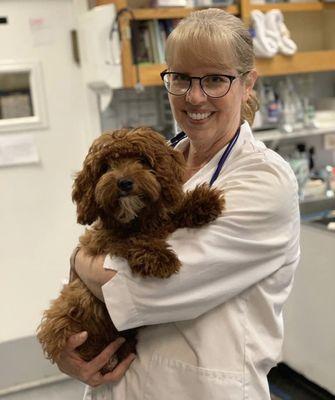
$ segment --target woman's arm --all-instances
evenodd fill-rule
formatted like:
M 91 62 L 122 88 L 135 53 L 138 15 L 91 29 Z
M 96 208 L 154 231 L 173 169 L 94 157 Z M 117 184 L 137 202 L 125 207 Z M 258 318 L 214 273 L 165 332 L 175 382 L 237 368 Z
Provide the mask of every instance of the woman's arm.
M 122 330 L 142 326 L 193 319 L 229 300 L 280 270 L 281 286 L 277 288 L 282 292 L 289 289 L 299 257 L 299 232 L 300 222 L 296 180 L 292 172 L 283 161 L 277 161 L 274 157 L 269 163 L 262 153 L 233 164 L 220 183 L 226 195 L 226 209 L 221 217 L 208 226 L 198 229 L 179 229 L 171 236 L 168 242 L 182 263 L 180 271 L 167 279 L 144 279 L 132 274 L 127 263 L 113 258 L 109 265 L 118 273 L 103 286 L 104 299 L 112 319 L 117 329 Z
M 94 295 L 103 302 L 103 294 L 101 289 L 104 284 L 109 281 L 116 275 L 116 271 L 109 269 L 108 270 L 103 268 L 103 264 L 106 256 L 104 255 L 99 255 L 94 257 L 87 254 L 82 247 L 77 253 L 75 259 L 75 270 L 79 277 Z

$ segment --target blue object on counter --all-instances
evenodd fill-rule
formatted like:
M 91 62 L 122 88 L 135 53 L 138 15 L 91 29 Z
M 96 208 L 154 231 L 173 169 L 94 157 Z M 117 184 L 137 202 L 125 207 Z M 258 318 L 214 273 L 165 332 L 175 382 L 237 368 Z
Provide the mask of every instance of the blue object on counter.
M 212 5 L 216 5 L 218 6 L 222 5 L 223 6 L 227 6 L 233 4 L 233 0 L 212 0 Z

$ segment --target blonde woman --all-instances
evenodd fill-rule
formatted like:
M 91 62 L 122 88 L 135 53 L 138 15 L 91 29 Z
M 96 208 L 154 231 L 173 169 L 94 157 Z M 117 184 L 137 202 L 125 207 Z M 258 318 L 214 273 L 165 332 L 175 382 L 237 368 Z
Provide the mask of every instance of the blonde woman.
M 283 335 L 282 307 L 291 289 L 295 270 L 299 259 L 299 212 L 296 180 L 287 163 L 277 154 L 255 139 L 250 128 L 257 106 L 252 89 L 256 79 L 252 41 L 247 30 L 239 19 L 221 10 L 209 9 L 195 12 L 181 22 L 169 36 L 166 46 L 167 70 L 161 74 L 170 102 L 174 117 L 182 131 L 172 142 L 184 155 L 187 165 L 184 188 L 188 190 L 206 182 L 225 191 L 226 208 L 221 218 L 208 226 L 197 230 L 180 230 L 172 234 L 168 242 L 183 263 L 180 272 L 167 280 L 145 280 L 132 276 L 125 262 L 103 256 L 91 259 L 79 251 L 76 262 L 76 270 L 92 291 L 105 302 L 116 327 L 120 330 L 144 326 L 139 330 L 138 355 L 131 355 L 112 372 L 104 376 L 98 372 L 120 343 L 114 342 L 92 362 L 86 363 L 77 356 L 75 348 L 86 339 L 85 333 L 71 337 L 58 362 L 60 370 L 89 384 L 85 399 L 142 400 L 270 400 L 267 378 L 268 371 L 280 360 Z

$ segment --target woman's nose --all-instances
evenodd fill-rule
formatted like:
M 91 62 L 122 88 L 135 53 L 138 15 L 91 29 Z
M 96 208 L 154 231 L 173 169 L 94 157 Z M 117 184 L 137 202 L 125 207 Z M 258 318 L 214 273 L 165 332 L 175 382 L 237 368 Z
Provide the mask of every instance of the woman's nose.
M 200 81 L 193 80 L 190 88 L 186 94 L 186 101 L 192 104 L 199 104 L 207 101 L 207 97 L 205 93 L 203 91 L 200 85 Z

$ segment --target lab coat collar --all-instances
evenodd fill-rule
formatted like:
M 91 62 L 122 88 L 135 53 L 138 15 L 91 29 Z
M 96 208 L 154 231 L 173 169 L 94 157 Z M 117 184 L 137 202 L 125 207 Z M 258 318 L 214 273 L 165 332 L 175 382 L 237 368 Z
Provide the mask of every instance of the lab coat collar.
M 203 180 L 205 176 L 209 183 L 212 175 L 214 172 L 222 155 L 226 149 L 228 144 L 226 146 L 217 152 L 211 160 L 206 164 L 184 184 L 184 190 L 188 190 L 194 188 L 200 176 Z M 253 140 L 252 132 L 250 126 L 246 120 L 241 126 L 240 131 L 240 135 L 222 169 L 221 172 L 222 174 L 225 169 L 233 160 L 240 151 L 243 144 L 247 141 Z M 185 150 L 189 143 L 189 139 L 186 137 L 177 144 L 175 148 L 182 152 Z

